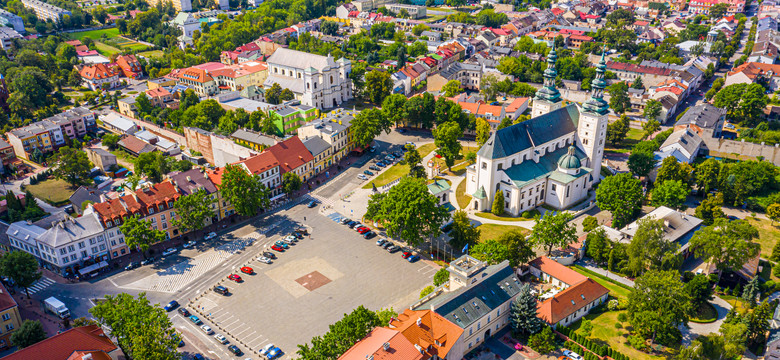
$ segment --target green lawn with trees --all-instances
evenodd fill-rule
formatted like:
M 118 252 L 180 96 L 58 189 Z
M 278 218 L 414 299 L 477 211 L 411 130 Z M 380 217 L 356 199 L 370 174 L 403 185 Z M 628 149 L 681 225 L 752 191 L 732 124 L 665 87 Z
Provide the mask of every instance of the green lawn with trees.
M 60 179 L 49 179 L 33 185 L 26 185 L 25 190 L 30 192 L 36 197 L 51 204 L 59 204 L 69 200 L 69 197 L 73 194 L 75 190 L 71 188 L 71 185 L 65 181 Z

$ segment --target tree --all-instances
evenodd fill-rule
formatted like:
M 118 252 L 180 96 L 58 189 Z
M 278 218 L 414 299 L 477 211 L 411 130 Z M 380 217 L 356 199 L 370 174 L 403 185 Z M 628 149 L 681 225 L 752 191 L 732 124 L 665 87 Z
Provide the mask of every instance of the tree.
M 695 254 L 705 261 L 714 263 L 719 271 L 719 280 L 724 271 L 741 268 L 747 261 L 757 256 L 760 250 L 760 245 L 751 241 L 758 238 L 758 231 L 751 224 L 743 220 L 729 221 L 723 217 L 715 220 L 714 224 L 703 228 L 695 232 L 689 243 L 690 248 L 694 250 Z
M 505 203 L 504 195 L 502 190 L 498 190 L 495 195 L 494 198 L 491 209 L 491 213 L 497 216 L 501 216 L 504 213 Z
M 283 175 L 282 180 L 282 189 L 287 195 L 288 198 L 290 198 L 294 192 L 300 190 L 302 184 L 302 180 L 300 176 L 292 172 L 288 172 Z
M 169 172 L 172 159 L 160 152 L 154 151 L 155 152 L 142 153 L 134 160 L 134 168 L 136 173 L 145 175 L 152 183 L 158 183 L 163 180 L 163 176 Z
M 665 343 L 672 339 L 678 331 L 678 326 L 687 323 L 691 309 L 690 299 L 684 288 L 677 271 L 649 271 L 635 280 L 634 287 L 628 297 L 628 314 L 635 333 L 645 338 L 651 338 L 653 343 L 658 342 Z
M 494 265 L 510 258 L 510 249 L 505 245 L 498 242 L 497 240 L 489 239 L 473 246 L 469 252 L 471 256 L 481 261 L 483 261 L 491 265 Z
M 724 323 L 721 324 L 720 330 L 721 336 L 715 338 L 717 341 L 718 346 L 709 346 L 714 350 L 710 350 L 710 358 L 722 360 L 727 359 L 733 359 L 744 354 L 746 349 L 748 326 L 743 323 Z
M 674 156 L 670 156 L 663 159 L 656 178 L 656 183 L 661 183 L 669 180 L 673 180 L 679 181 L 685 185 L 690 183 L 692 173 L 694 172 L 693 168 L 687 163 L 680 163 Z
M 587 235 L 587 255 L 591 257 L 597 264 L 606 264 L 612 249 L 612 244 L 605 231 L 603 228 L 598 228 Z
M 565 247 L 577 240 L 576 233 L 576 228 L 568 222 L 573 219 L 573 214 L 566 212 L 560 212 L 556 213 L 548 212 L 542 217 L 537 215 L 531 234 L 530 241 L 533 246 L 541 247 L 547 250 L 547 256 L 551 255 L 553 248 L 560 247 Z
M 463 133 L 463 132 L 459 124 L 453 121 L 450 121 L 438 126 L 432 131 L 435 139 L 434 143 L 437 148 L 437 153 L 445 157 L 445 163 L 450 171 L 456 160 L 460 158 L 460 152 L 462 148 L 460 141 L 458 139 Z
M 729 5 L 728 3 L 719 3 L 710 7 L 709 14 L 709 15 L 711 19 L 718 19 L 722 18 L 727 11 L 728 11 Z
M 654 206 L 666 206 L 675 209 L 679 209 L 683 204 L 690 190 L 678 180 L 667 180 L 654 188 L 652 192 L 652 201 Z
M 85 152 L 74 149 L 70 147 L 64 147 L 59 149 L 54 168 L 54 176 L 70 184 L 72 188 L 77 188 L 79 185 L 87 183 L 92 166 Z
M 41 279 L 42 275 L 38 270 L 38 263 L 33 255 L 23 251 L 11 251 L 0 257 L 0 274 L 11 279 L 16 284 L 24 288 L 29 300 L 30 297 L 28 289 L 32 284 Z
M 271 87 L 266 91 L 265 97 L 268 102 L 272 104 L 279 104 L 280 102 L 280 98 L 282 91 L 282 90 L 281 86 L 277 83 L 273 83 Z
M 442 285 L 448 281 L 449 279 L 449 271 L 445 268 L 440 268 L 435 274 L 433 280 L 433 285 L 437 287 Z
M 385 98 L 382 104 L 382 111 L 387 121 L 391 124 L 397 125 L 405 121 L 407 117 L 405 106 L 407 101 L 406 97 L 402 94 L 391 94 Z
M 631 108 L 630 98 L 628 96 L 628 87 L 625 82 L 619 82 L 609 86 L 607 89 L 610 95 L 609 107 L 617 113 L 623 114 Z
M 449 215 L 446 209 L 438 206 L 438 199 L 429 192 L 425 180 L 408 177 L 403 177 L 399 183 L 391 188 L 388 192 L 375 194 L 370 197 L 365 218 L 383 223 L 389 236 L 406 242 L 411 246 L 417 246 L 423 243 L 425 238 L 438 236 L 441 232 L 440 228 Z
M 656 121 L 654 124 L 658 124 L 657 128 L 660 128 L 660 123 L 657 122 L 657 118 L 661 114 L 662 104 L 658 101 L 653 99 L 649 99 L 646 104 L 643 113 L 644 117 L 648 120 L 648 124 L 652 121 Z M 653 132 L 658 130 L 656 128 Z M 636 78 L 639 79 L 641 78 Z
M 396 70 L 400 71 L 406 64 L 407 59 L 406 58 L 406 48 L 403 46 L 399 46 L 396 52 L 396 60 L 397 64 L 396 66 Z
M 449 235 L 451 239 L 449 243 L 455 250 L 462 249 L 467 245 L 472 249 L 479 241 L 481 232 L 471 221 L 465 211 L 461 210 L 457 210 L 453 215 L 452 219 L 453 223 Z
M 251 216 L 256 214 L 260 208 L 266 208 L 269 204 L 270 190 L 264 185 L 259 175 L 250 175 L 237 165 L 227 165 L 223 174 L 221 191 L 223 195 L 235 208 L 237 213 L 242 216 Z
M 25 348 L 44 340 L 47 339 L 47 335 L 40 321 L 36 320 L 25 320 L 18 329 L 12 333 L 10 339 L 11 343 L 21 349 Z
M 376 136 L 380 135 L 382 131 L 389 133 L 392 124 L 380 109 L 366 109 L 357 114 L 351 123 L 353 137 L 356 145 L 363 147 L 369 145 Z
M 748 329 L 747 332 L 748 344 L 759 345 L 765 343 L 765 335 L 769 330 L 770 319 L 772 318 L 774 305 L 769 302 L 765 301 L 756 306 L 753 311 L 743 315 L 742 323 L 746 324 Z
M 172 323 L 165 310 L 157 305 L 152 305 L 143 292 L 136 298 L 124 292 L 114 296 L 107 295 L 93 307 L 89 309 L 90 314 L 104 327 L 109 328 L 109 335 L 116 338 L 119 346 L 130 358 L 141 360 L 149 359 L 172 360 L 179 359 L 180 355 L 177 349 L 181 336 L 177 334 Z
M 322 336 L 317 336 L 311 339 L 311 347 L 307 344 L 299 345 L 296 354 L 303 360 L 328 359 L 336 359 L 346 352 L 347 350 L 364 337 L 377 326 L 385 326 L 388 324 L 383 324 L 380 316 L 361 305 L 354 310 L 349 314 L 344 314 L 344 317 L 336 323 L 329 326 L 329 331 Z
M 450 80 L 443 86 L 441 90 L 444 94 L 445 97 L 453 97 L 463 92 L 461 82 L 457 80 Z
M 391 93 L 392 87 L 391 75 L 387 72 L 374 70 L 369 72 L 365 76 L 365 93 L 371 102 L 378 105 L 383 103 L 383 100 Z
M 634 276 L 643 273 L 646 269 L 657 270 L 665 270 L 674 268 L 678 260 L 676 253 L 680 245 L 665 238 L 663 219 L 643 218 L 638 221 L 638 227 L 627 249 L 629 270 Z
M 109 150 L 115 150 L 120 139 L 121 138 L 117 135 L 113 134 L 108 134 L 104 135 L 101 141 L 104 146 L 108 147 Z
M 723 88 L 715 94 L 713 105 L 717 107 L 726 108 L 728 119 L 738 120 L 741 125 L 746 126 L 753 126 L 761 120 L 763 115 L 763 110 L 766 106 L 768 102 L 768 98 L 765 93 L 764 87 L 758 83 L 748 84 L 744 83 L 730 85 Z
M 543 326 L 545 326 L 537 316 L 537 302 L 536 298 L 531 292 L 530 283 L 523 283 L 515 300 L 511 305 L 510 312 L 510 323 L 513 334 L 534 334 L 541 331 Z
M 435 288 L 434 286 L 430 285 L 421 290 L 419 298 L 421 299 L 429 295 L 434 292 Z
M 644 89 L 644 86 L 641 77 L 637 77 L 631 86 L 633 89 L 637 89 L 639 90 Z M 653 101 L 655 100 L 650 100 Z M 648 103 L 649 105 L 649 100 Z
M 414 145 L 408 144 L 405 146 L 407 150 L 404 156 L 404 161 L 409 167 L 409 176 L 416 178 L 426 178 L 426 173 L 425 169 L 422 165 L 422 158 L 417 150 Z
M 386 326 L 390 323 L 391 319 L 396 318 L 398 315 L 391 306 L 389 309 L 382 309 L 378 310 L 375 312 L 379 318 L 379 322 L 382 326 Z
M 477 118 L 476 123 L 476 140 L 480 148 L 486 143 L 490 136 L 491 131 L 491 127 L 487 120 L 483 118 Z
M 685 291 L 687 292 L 691 302 L 692 308 L 694 310 L 698 309 L 703 305 L 713 299 L 713 287 L 707 275 L 696 275 L 689 282 L 685 284 Z
M 608 124 L 607 129 L 607 141 L 611 143 L 614 146 L 620 144 L 626 137 L 630 129 L 628 117 L 624 114 L 617 120 L 613 122 Z
M 655 167 L 656 161 L 653 153 L 632 151 L 632 152 L 629 156 L 627 164 L 629 169 L 635 176 L 640 177 L 646 177 L 652 170 Z
M 500 235 L 497 240 L 499 244 L 501 244 L 507 247 L 509 251 L 509 256 L 510 266 L 517 268 L 522 264 L 524 264 L 536 257 L 536 255 L 532 248 L 531 244 L 526 239 L 525 233 L 517 229 L 511 230 Z
M 696 166 L 695 173 L 696 184 L 699 190 L 705 193 L 709 193 L 713 189 L 717 187 L 721 164 L 717 159 L 710 158 Z
M 279 98 L 280 103 L 294 99 L 294 93 L 289 89 L 286 88 L 281 91 Z
M 695 210 L 695 216 L 703 220 L 703 224 L 706 226 L 712 225 L 717 218 L 724 218 L 725 214 L 722 210 L 723 200 L 723 196 L 721 192 L 716 194 L 708 194 L 707 196 Z
M 546 354 L 552 352 L 555 348 L 555 339 L 552 331 L 549 326 L 545 326 L 539 333 L 534 334 L 529 337 L 528 346 L 537 352 L 541 354 Z
M 177 217 L 171 220 L 172 225 L 179 228 L 180 233 L 186 233 L 193 230 L 201 229 L 205 224 L 205 222 L 215 216 L 213 209 L 214 203 L 210 195 L 205 190 L 201 189 L 193 193 L 180 197 L 174 204 L 176 211 Z
M 338 32 L 339 26 L 338 22 L 332 21 L 325 21 L 321 24 L 320 29 L 320 30 L 323 34 L 330 35 L 334 35 Z
M 769 205 L 766 209 L 766 213 L 767 217 L 769 217 L 772 222 L 773 226 L 775 221 L 780 221 L 780 204 L 776 203 L 774 203 Z
M 583 231 L 588 232 L 592 231 L 594 229 L 599 226 L 597 218 L 593 216 L 589 216 L 582 220 L 583 230 Z
M 639 180 L 626 173 L 622 173 L 603 179 L 596 191 L 596 200 L 600 209 L 609 211 L 612 215 L 612 227 L 618 229 L 629 223 L 635 212 L 639 209 L 642 198 L 642 191 Z
M 761 286 L 759 282 L 759 277 L 755 276 L 745 287 L 742 294 L 742 300 L 747 303 L 749 308 L 756 306 L 756 301 L 761 292 Z
M 119 228 L 125 238 L 126 245 L 131 248 L 136 248 L 140 250 L 146 259 L 146 252 L 151 245 L 166 239 L 166 232 L 159 230 L 150 221 L 141 219 L 137 216 L 127 216 Z
M 144 91 L 136 97 L 135 102 L 138 113 L 142 119 L 146 115 L 152 114 L 154 107 Z

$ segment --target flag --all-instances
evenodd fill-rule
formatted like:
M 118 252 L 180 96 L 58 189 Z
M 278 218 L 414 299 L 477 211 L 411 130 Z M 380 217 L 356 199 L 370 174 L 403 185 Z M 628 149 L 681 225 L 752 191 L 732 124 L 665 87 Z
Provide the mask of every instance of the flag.
M 463 253 L 467 252 L 468 248 L 468 244 L 466 244 L 462 250 L 462 254 Z

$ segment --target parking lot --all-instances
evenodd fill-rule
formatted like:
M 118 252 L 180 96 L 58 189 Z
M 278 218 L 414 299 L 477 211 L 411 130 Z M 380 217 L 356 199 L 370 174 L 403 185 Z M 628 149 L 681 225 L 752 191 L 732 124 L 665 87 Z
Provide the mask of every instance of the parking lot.
M 328 217 L 319 214 L 317 209 L 302 209 L 303 205 L 286 215 L 291 217 L 280 230 L 282 234 L 291 232 L 298 222 L 306 225 L 310 233 L 283 253 L 277 253 L 278 258 L 269 265 L 253 260 L 249 264 L 256 273 L 252 275 L 241 274 L 237 266 L 234 271 L 242 276 L 244 282 L 236 283 L 223 277 L 219 284 L 227 287 L 231 294 L 224 296 L 206 289 L 187 306 L 217 333 L 224 334 L 231 343 L 238 345 L 247 357 L 256 358 L 258 350 L 270 343 L 281 348 L 286 359 L 295 358 L 296 345 L 308 342 L 312 337 L 324 334 L 329 326 L 361 304 L 372 310 L 392 307 L 398 312 L 418 299 L 420 290 L 431 283 L 437 267 L 426 261 L 410 263 L 401 257 L 401 252 L 391 254 L 375 245 L 378 238 L 366 240 L 356 232 Z M 187 332 L 195 334 L 213 348 L 226 347 L 217 343 L 213 337 L 208 338 L 193 324 L 187 321 Z M 266 240 L 266 246 L 270 246 L 282 236 L 276 235 Z

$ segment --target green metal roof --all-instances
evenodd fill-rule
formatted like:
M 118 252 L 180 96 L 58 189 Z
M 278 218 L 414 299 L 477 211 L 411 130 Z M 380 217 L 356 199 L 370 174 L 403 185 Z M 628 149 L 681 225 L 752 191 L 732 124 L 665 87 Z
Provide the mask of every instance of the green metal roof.
M 427 186 L 429 190 L 432 194 L 436 195 L 442 192 L 449 190 L 451 186 L 446 180 L 440 179 L 439 179 L 430 184 L 427 185 Z
M 486 197 L 486 192 L 484 188 L 485 187 L 480 187 L 473 195 L 474 198 L 479 199 L 485 199 Z
M 558 182 L 567 183 L 589 172 L 586 168 L 582 168 L 578 175 L 570 175 L 557 171 L 558 164 L 558 160 L 568 152 L 567 148 L 562 148 L 546 154 L 540 158 L 538 164 L 532 160 L 528 160 L 504 170 L 505 174 L 510 178 L 514 185 L 520 188 L 544 178 L 552 178 Z M 580 149 L 574 148 L 574 156 L 583 160 L 586 156 Z
M 577 169 L 581 167 L 581 163 L 579 159 L 574 154 L 575 148 L 572 146 L 570 146 L 567 154 L 561 157 L 558 162 L 558 166 L 563 169 Z

